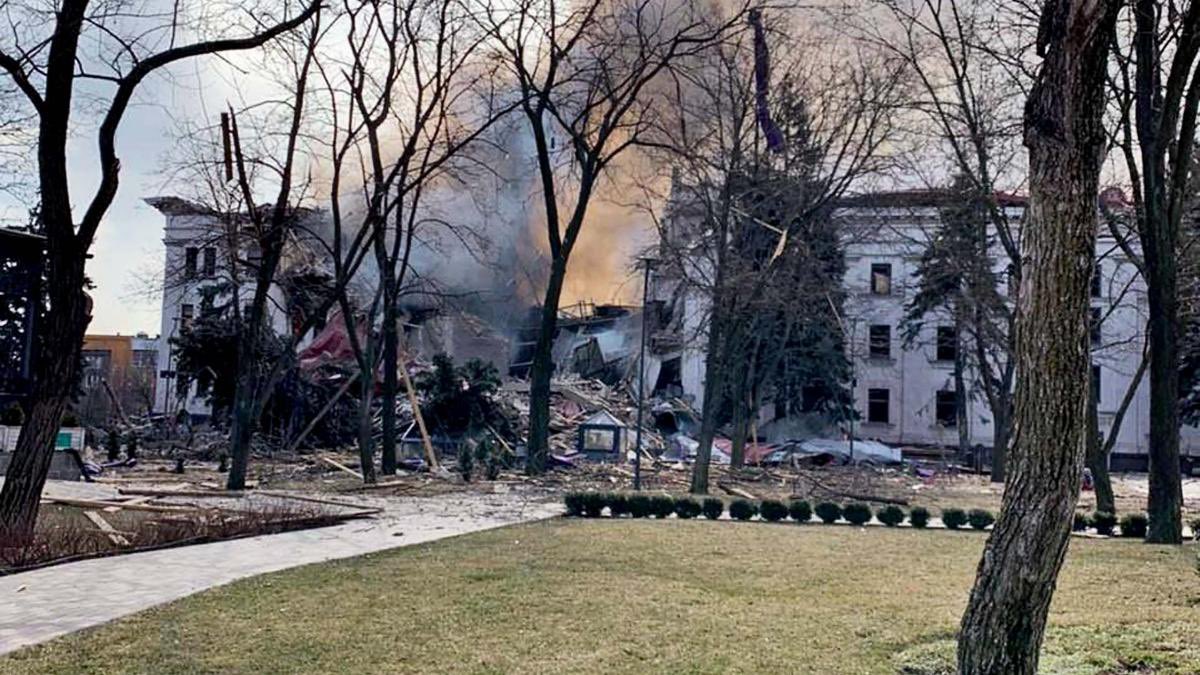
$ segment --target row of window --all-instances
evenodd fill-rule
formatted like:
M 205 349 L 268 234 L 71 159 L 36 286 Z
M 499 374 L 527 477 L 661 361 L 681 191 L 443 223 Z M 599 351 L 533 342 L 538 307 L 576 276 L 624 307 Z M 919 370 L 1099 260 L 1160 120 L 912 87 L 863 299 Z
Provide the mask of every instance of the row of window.
M 886 388 L 867 388 L 867 412 L 866 421 L 870 423 L 887 424 L 891 423 L 890 406 L 891 389 Z M 954 390 L 940 390 L 935 393 L 935 420 L 938 425 L 949 428 L 957 427 L 958 415 L 958 399 Z M 1091 386 L 1099 403 L 1101 388 L 1101 366 L 1093 365 L 1091 369 Z
M 892 263 L 872 263 L 871 268 L 871 294 L 876 295 L 892 295 Z M 1102 266 L 1100 262 L 1095 262 L 1090 285 L 1090 296 L 1099 299 L 1102 295 Z
M 870 358 L 877 359 L 891 359 L 892 326 L 884 324 L 869 325 L 868 353 Z M 952 361 L 956 359 L 958 342 L 955 326 L 938 326 L 937 331 L 935 358 L 939 361 Z
M 212 247 L 186 247 L 185 252 L 185 260 L 184 279 L 211 278 L 216 276 L 216 249 Z M 203 255 L 203 269 L 199 268 L 201 255 Z

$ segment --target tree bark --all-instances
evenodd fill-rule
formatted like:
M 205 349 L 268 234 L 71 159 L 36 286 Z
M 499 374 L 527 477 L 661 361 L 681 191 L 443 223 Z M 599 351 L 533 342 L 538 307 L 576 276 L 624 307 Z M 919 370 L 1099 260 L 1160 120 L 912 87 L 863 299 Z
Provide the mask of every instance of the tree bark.
M 1148 527 L 1146 541 L 1153 543 L 1182 544 L 1182 490 L 1180 464 L 1178 400 L 1179 395 L 1177 301 L 1174 249 L 1168 255 L 1145 257 L 1148 274 L 1147 292 L 1149 309 L 1150 409 Z
M 993 446 L 991 456 L 991 469 L 990 480 L 994 483 L 1003 483 L 1005 479 L 1006 460 L 1011 434 L 1011 411 L 1006 400 L 1000 401 L 998 396 L 997 404 L 993 408 Z
M 1089 388 L 1090 394 L 1087 454 L 1085 464 L 1092 475 L 1096 501 L 1096 510 L 1108 513 L 1116 513 L 1115 499 L 1108 467 L 1108 459 L 1100 435 L 1098 407 L 1099 401 L 1099 393 L 1093 385 Z
M 958 638 L 958 672 L 962 675 L 1035 675 L 1055 582 L 1067 549 L 1086 447 L 1089 368 L 1088 290 L 1093 267 L 1097 219 L 1096 195 L 1105 142 L 1102 114 L 1109 39 L 1120 4 L 1115 0 L 1062 0 L 1044 4 L 1037 46 L 1043 62 L 1025 108 L 1025 141 L 1030 157 L 1030 202 L 1024 232 L 1025 261 L 1016 350 L 1015 437 L 1008 464 L 1009 475 L 999 518 L 987 542 Z
M 398 313 L 393 270 L 385 273 L 383 299 L 384 303 L 383 314 L 382 339 L 383 375 L 380 394 L 382 407 L 381 416 L 382 431 L 381 438 L 381 473 L 386 476 L 395 475 L 397 471 L 397 436 L 396 403 L 399 386 L 398 375 L 398 356 L 399 342 L 397 329 Z
M 373 458 L 374 454 L 373 431 L 373 418 L 371 413 L 374 387 L 376 380 L 374 373 L 370 372 L 359 380 L 363 388 L 360 401 L 359 420 L 359 439 L 360 469 L 364 484 L 376 484 L 376 474 Z M 374 359 L 368 347 L 368 361 L 374 364 Z
M 0 493 L 0 539 L 18 542 L 26 539 L 32 534 L 39 510 L 40 498 L 50 466 L 61 418 L 68 405 L 77 380 L 83 340 L 90 317 L 88 309 L 90 303 L 84 290 L 83 257 L 73 254 L 73 247 L 51 239 L 47 275 L 51 311 L 44 313 L 44 323 L 37 328 L 39 334 L 32 371 L 33 386 L 26 419 L 22 426 Z
M 560 256 L 552 260 L 551 271 L 541 311 L 539 332 L 530 370 L 530 423 L 526 462 L 526 474 L 538 475 L 545 472 L 548 452 L 550 387 L 554 368 L 553 349 L 557 331 L 558 310 L 566 269 L 566 259 Z

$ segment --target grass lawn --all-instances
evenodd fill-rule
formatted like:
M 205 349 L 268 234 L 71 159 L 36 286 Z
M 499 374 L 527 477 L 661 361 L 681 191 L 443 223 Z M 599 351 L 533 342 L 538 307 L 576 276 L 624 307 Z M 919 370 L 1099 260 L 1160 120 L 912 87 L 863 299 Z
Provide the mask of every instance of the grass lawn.
M 888 673 L 931 674 L 948 672 L 955 628 L 971 584 L 984 534 L 900 529 L 665 521 L 560 520 L 497 530 L 346 561 L 315 565 L 247 580 L 0 659 L 0 673 L 514 673 Z M 1131 541 L 1075 539 L 1059 583 L 1043 663 L 1044 673 L 1200 673 L 1200 587 L 1196 546 L 1158 548 Z

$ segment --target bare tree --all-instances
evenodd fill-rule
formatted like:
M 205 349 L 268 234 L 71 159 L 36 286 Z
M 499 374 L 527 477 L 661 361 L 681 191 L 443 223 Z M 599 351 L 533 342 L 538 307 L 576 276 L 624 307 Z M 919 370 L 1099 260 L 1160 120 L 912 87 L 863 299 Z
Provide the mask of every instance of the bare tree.
M 1009 279 L 1010 299 L 996 295 L 994 284 L 980 283 L 980 276 L 991 276 L 991 267 L 967 274 L 956 295 L 954 317 L 962 347 L 959 369 L 969 368 L 991 411 L 993 424 L 992 481 L 1004 481 L 1004 458 L 1011 434 L 1014 362 L 1014 315 L 1007 303 L 1019 304 L 1022 274 L 1019 223 L 1004 203 L 1005 193 L 1014 191 L 1021 184 L 1020 103 L 1031 79 L 1020 65 L 1021 31 L 1013 9 L 986 2 L 961 2 L 957 0 L 884 0 L 878 4 L 889 21 L 878 21 L 874 11 L 861 18 L 855 31 L 871 44 L 905 62 L 913 76 L 917 91 L 907 106 L 916 118 L 915 136 L 934 141 L 922 144 L 911 169 L 916 176 L 929 171 L 929 147 L 939 150 L 957 181 L 955 192 L 978 211 L 981 227 L 973 228 L 973 248 L 989 258 L 996 249 Z M 955 389 L 962 398 L 964 386 Z
M 1025 141 L 1030 157 L 1030 207 L 1024 227 L 1023 254 L 1026 261 L 1016 343 L 1015 435 L 1001 513 L 985 547 L 958 639 L 958 670 L 965 675 L 989 673 L 1035 674 L 1052 594 L 1067 549 L 1087 442 L 1088 372 L 1088 289 L 1094 264 L 1097 221 L 1096 197 L 1106 134 L 1103 122 L 1105 70 L 1112 32 L 1120 5 L 1115 1 L 1046 2 L 1043 6 L 1036 50 L 1042 61 L 1025 109 Z
M 6 8 L 12 27 L 0 48 L 0 67 L 36 115 L 39 211 L 47 242 L 47 300 L 50 308 L 41 332 L 27 417 L 0 496 L 0 522 L 10 534 L 21 538 L 32 532 L 59 422 L 77 378 L 81 345 L 90 317 L 90 301 L 85 292 L 84 264 L 98 229 L 119 187 L 120 163 L 116 148 L 116 133 L 136 90 L 149 76 L 174 63 L 203 55 L 255 48 L 305 23 L 318 11 L 319 3 L 309 3 L 287 19 L 255 17 L 256 28 L 241 37 L 220 38 L 180 44 L 176 41 L 203 28 L 188 19 L 191 14 L 180 9 L 165 20 L 158 15 L 80 0 L 64 0 L 49 19 L 40 3 L 11 4 Z M 101 121 L 94 134 L 99 151 L 99 183 L 78 221 L 71 205 L 66 141 L 79 127 L 81 113 L 74 96 L 80 83 L 110 89 L 111 96 L 99 105 Z M 81 41 L 87 41 L 89 54 L 81 53 Z
M 467 177 L 457 156 L 516 104 L 511 100 L 499 105 L 486 88 L 476 86 L 487 68 L 478 60 L 486 35 L 469 17 L 467 7 L 457 0 L 389 1 L 371 4 L 345 3 L 341 15 L 346 33 L 345 56 L 327 59 L 321 66 L 335 122 L 327 152 L 333 169 L 332 214 L 335 231 L 346 231 L 351 217 L 372 233 L 372 251 L 378 278 L 375 297 L 360 306 L 367 330 L 348 324 L 348 333 L 363 377 L 362 422 L 360 441 L 364 478 L 374 475 L 370 406 L 377 362 L 381 364 L 382 473 L 396 473 L 396 402 L 398 391 L 400 302 L 406 294 L 429 291 L 413 276 L 410 262 L 420 233 L 438 228 L 453 230 L 457 224 L 435 217 L 427 203 L 432 193 L 458 185 L 457 181 Z M 356 315 L 343 297 L 343 318 L 351 323 Z M 362 183 L 358 193 L 340 189 L 346 180 Z M 372 330 L 377 317 L 383 320 L 379 331 Z
M 700 338 L 706 345 L 702 420 L 690 490 L 701 494 L 708 490 L 711 450 L 723 402 L 733 401 L 735 435 L 744 441 L 746 423 L 754 413 L 749 408 L 775 376 L 788 351 L 768 348 L 763 338 L 775 345 L 797 347 L 803 332 L 817 328 L 828 313 L 838 314 L 841 294 L 808 275 L 830 261 L 840 266 L 840 254 L 812 248 L 843 233 L 827 233 L 836 200 L 858 181 L 892 165 L 883 148 L 895 132 L 893 116 L 901 87 L 896 67 L 855 53 L 823 63 L 805 49 L 777 50 L 776 77 L 752 78 L 767 40 L 786 45 L 790 37 L 782 17 L 758 36 L 739 35 L 676 73 L 683 105 L 678 115 L 667 119 L 661 135 L 679 169 L 683 206 L 695 214 L 690 232 L 663 232 L 666 264 L 686 290 L 706 300 Z M 781 306 L 796 309 L 804 300 L 794 293 L 819 286 L 815 305 L 804 306 L 811 323 L 777 313 Z M 834 382 L 829 382 L 829 408 L 844 406 Z
M 1200 56 L 1200 2 L 1188 2 L 1185 8 L 1156 0 L 1140 0 L 1130 3 L 1130 15 L 1117 33 L 1115 73 L 1110 79 L 1117 116 L 1113 143 L 1121 150 L 1131 181 L 1149 310 L 1150 458 L 1147 542 L 1182 543 L 1182 488 L 1180 468 L 1179 427 L 1180 312 L 1179 291 L 1180 226 L 1186 206 L 1200 100 L 1200 79 L 1192 75 Z
M 721 12 L 693 2 L 664 3 L 653 0 L 588 1 L 566 7 L 552 0 L 521 0 L 514 4 L 484 2 L 477 13 L 495 48 L 495 57 L 513 83 L 520 110 L 534 141 L 549 254 L 549 270 L 540 313 L 540 325 L 530 372 L 530 426 L 526 471 L 533 474 L 544 472 L 548 446 L 549 402 L 553 365 L 552 352 L 558 321 L 558 308 L 569 261 L 596 191 L 616 159 L 633 150 L 653 143 L 650 133 L 668 98 L 659 84 L 675 63 L 711 48 L 740 24 L 746 8 L 741 2 Z

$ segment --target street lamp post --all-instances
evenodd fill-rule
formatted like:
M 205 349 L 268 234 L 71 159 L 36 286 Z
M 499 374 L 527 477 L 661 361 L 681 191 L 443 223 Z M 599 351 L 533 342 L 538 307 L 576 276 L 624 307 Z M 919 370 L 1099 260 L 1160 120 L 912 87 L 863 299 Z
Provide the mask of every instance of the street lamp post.
M 645 390 L 645 360 L 647 333 L 647 314 L 650 274 L 656 259 L 649 257 L 642 257 L 638 259 L 644 267 L 643 296 L 639 362 L 638 405 L 635 436 L 634 479 L 634 489 L 639 491 L 641 487 L 640 472 L 640 460 L 642 449 L 643 423 Z

